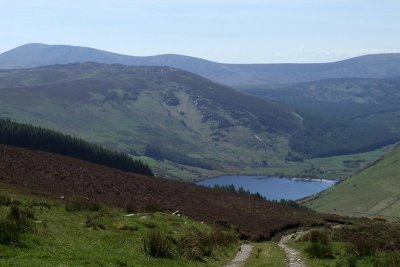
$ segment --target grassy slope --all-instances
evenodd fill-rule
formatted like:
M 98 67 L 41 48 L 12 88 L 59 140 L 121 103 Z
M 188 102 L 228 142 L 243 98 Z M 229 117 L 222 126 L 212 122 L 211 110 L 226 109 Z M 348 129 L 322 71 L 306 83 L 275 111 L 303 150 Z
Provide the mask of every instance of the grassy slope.
M 322 212 L 330 212 L 354 216 L 382 216 L 399 220 L 400 208 L 400 147 L 386 155 L 374 165 L 369 167 L 320 194 L 317 198 L 307 203 L 309 207 Z
M 170 259 L 159 259 L 146 256 L 142 249 L 143 239 L 152 227 L 176 238 L 197 230 L 207 232 L 211 230 L 210 226 L 195 221 L 186 217 L 179 217 L 161 213 L 139 213 L 127 218 L 123 210 L 104 206 L 101 211 L 79 211 L 69 212 L 65 210 L 64 202 L 35 196 L 21 191 L 4 184 L 0 184 L 1 195 L 10 197 L 15 200 L 21 201 L 23 206 L 29 206 L 33 203 L 44 203 L 49 204 L 50 208 L 42 206 L 32 207 L 35 213 L 36 227 L 35 232 L 24 235 L 21 246 L 10 246 L 0 245 L 0 266 L 27 266 L 31 267 L 54 266 L 220 266 L 234 255 L 236 251 L 236 246 L 215 249 L 213 257 L 204 257 L 204 261 L 190 261 L 182 258 Z M 85 226 L 86 217 L 91 217 L 105 226 L 105 230 L 96 230 Z M 0 215 L 7 213 L 8 207 L 0 206 Z M 122 230 L 123 226 L 128 226 L 135 230 Z
M 352 78 L 350 79 L 330 79 L 312 82 L 282 85 L 251 86 L 242 88 L 245 92 L 286 104 L 298 112 L 304 119 L 304 128 L 293 136 L 290 141 L 290 148 L 312 157 L 339 154 L 350 154 L 355 152 L 368 151 L 399 139 L 400 134 L 399 117 L 399 107 L 400 99 L 398 93 L 400 85 L 399 79 L 370 79 Z
M 289 133 L 296 128 L 299 118 L 295 117 L 283 107 L 251 97 L 246 97 L 232 90 L 191 74 L 167 68 L 142 68 L 93 64 L 69 64 L 28 70 L 0 71 L 0 116 L 9 117 L 21 121 L 56 129 L 68 134 L 76 135 L 92 142 L 99 143 L 109 148 L 132 152 L 150 164 L 158 175 L 189 180 L 219 175 L 223 173 L 236 174 L 274 175 L 279 172 L 289 176 L 314 176 L 339 178 L 357 169 L 347 169 L 337 163 L 338 157 L 326 158 L 319 160 L 307 160 L 303 163 L 284 161 L 289 145 Z M 195 162 L 212 166 L 212 170 L 180 164 L 170 159 L 155 161 L 148 158 L 140 157 L 148 144 L 160 147 L 166 155 L 185 155 Z M 180 100 L 178 105 L 166 104 L 175 97 Z M 322 171 L 309 171 L 313 166 L 318 169 L 321 161 L 323 161 Z M 233 123 L 232 127 L 223 126 L 226 121 Z M 261 138 L 266 144 L 259 141 L 254 134 Z

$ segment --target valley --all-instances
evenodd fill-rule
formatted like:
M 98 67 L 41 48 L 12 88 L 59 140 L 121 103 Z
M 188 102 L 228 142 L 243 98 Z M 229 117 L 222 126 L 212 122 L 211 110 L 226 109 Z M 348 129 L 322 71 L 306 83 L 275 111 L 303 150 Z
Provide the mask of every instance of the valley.
M 30 68 L 20 69 L 21 65 L 12 65 L 14 69 L 0 69 L 0 214 L 4 219 L 0 227 L 0 264 L 13 262 L 23 266 L 40 266 L 93 264 L 100 261 L 112 266 L 221 266 L 230 263 L 239 247 L 254 247 L 244 266 L 284 266 L 286 257 L 281 245 L 291 253 L 295 251 L 307 266 L 347 266 L 354 262 L 361 266 L 396 261 L 399 241 L 398 230 L 398 176 L 397 163 L 400 135 L 398 120 L 398 78 L 389 78 L 388 65 L 396 75 L 396 66 L 385 62 L 397 55 L 368 56 L 324 65 L 263 65 L 253 69 L 246 65 L 225 69 L 232 75 L 233 68 L 244 75 L 235 77 L 215 71 L 222 66 L 214 62 L 214 76 L 202 76 L 174 67 L 175 56 L 142 58 L 120 64 L 112 64 L 128 58 L 103 52 L 98 62 L 86 62 L 92 53 L 98 56 L 99 51 L 82 48 L 62 47 L 65 58 L 54 57 L 61 47 L 33 46 L 52 55 L 54 65 L 46 65 L 46 58 L 26 57 Z M 285 181 L 283 177 L 331 179 L 339 182 L 318 194 L 324 187 L 311 190 L 292 183 L 269 185 L 251 184 L 250 177 L 235 185 L 232 177 L 218 177 L 230 180 L 214 189 L 196 185 L 192 182 L 224 175 L 239 176 L 262 176 L 274 183 Z M 359 78 L 347 78 L 342 69 L 369 61 Z M 263 85 L 248 84 L 249 78 L 267 71 L 277 79 Z M 25 230 L 14 232 L 5 229 L 21 223 Z M 0 59 L 15 54 L 19 49 L 0 55 Z M 198 60 L 191 58 L 191 68 L 198 68 Z M 290 77 L 282 73 L 288 69 L 298 74 Z M 208 79 L 236 85 L 235 89 Z M 273 191 L 287 192 L 287 195 L 276 197 Z M 110 247 L 111 256 L 105 256 L 104 246 Z M 181 56 L 180 66 L 186 66 L 187 58 Z M 42 256 L 50 253 L 56 255 L 50 259 Z M 169 66 L 152 66 L 161 62 Z M 210 184 L 214 180 L 207 180 L 202 184 Z
M 122 151 L 149 164 L 158 175 L 183 180 L 193 180 L 225 174 L 264 175 L 275 175 L 342 178 L 355 169 L 349 169 L 334 163 L 338 155 L 361 153 L 379 149 L 398 140 L 399 134 L 385 126 L 375 127 L 366 122 L 351 124 L 344 120 L 338 121 L 289 108 L 271 101 L 249 96 L 190 73 L 169 67 L 132 67 L 92 63 L 78 63 L 21 70 L 0 70 L 0 116 L 53 129 L 85 139 L 112 149 Z M 377 157 L 364 161 L 359 167 L 378 158 L 381 154 L 377 153 Z M 331 162 L 332 166 L 320 166 L 318 162 Z
M 2 23 L 0 49 L 0 267 L 367 267 L 400 267 L 400 34 L 400 1 L 278 1 L 181 1 L 95 1 L 41 0 L 37 1 L 1 1 L 0 16 Z

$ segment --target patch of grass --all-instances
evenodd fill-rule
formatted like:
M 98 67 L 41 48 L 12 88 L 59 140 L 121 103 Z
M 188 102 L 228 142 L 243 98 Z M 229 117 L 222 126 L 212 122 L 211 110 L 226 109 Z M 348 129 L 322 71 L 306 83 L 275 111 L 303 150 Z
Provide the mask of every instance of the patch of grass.
M 30 207 L 34 212 L 35 221 L 28 219 L 32 223 L 34 232 L 27 231 L 19 236 L 21 246 L 12 246 L 0 244 L 1 255 L 0 260 L 0 266 L 37 267 L 70 266 L 136 266 L 140 267 L 151 266 L 181 267 L 208 266 L 222 266 L 234 256 L 237 248 L 235 244 L 226 246 L 214 247 L 212 256 L 203 256 L 201 261 L 187 259 L 190 258 L 179 254 L 172 258 L 157 258 L 146 255 L 143 250 L 143 240 L 151 231 L 159 231 L 172 240 L 179 241 L 193 231 L 198 231 L 205 234 L 212 233 L 213 227 L 206 224 L 202 224 L 184 216 L 180 217 L 157 212 L 153 213 L 139 213 L 129 217 L 125 216 L 126 212 L 122 209 L 113 207 L 103 206 L 100 211 L 82 210 L 78 212 L 67 212 L 62 201 L 49 200 L 5 188 L 5 185 L 0 183 L 2 194 L 13 199 L 18 199 L 21 203 L 18 209 L 24 211 L 26 207 Z M 30 206 L 34 202 L 45 202 L 51 205 L 51 210 L 41 206 Z M 10 207 L 0 206 L 0 216 L 7 217 Z M 153 230 L 143 225 L 150 224 L 154 225 Z M 95 227 L 102 230 L 95 231 Z M 178 247 L 178 242 L 173 246 Z M 103 225 L 106 229 L 101 229 Z
M 280 248 L 276 242 L 271 241 L 269 242 L 265 242 L 257 243 L 253 244 L 254 246 L 253 252 L 248 260 L 245 264 L 244 267 L 286 267 L 285 260 L 285 256 L 284 251 Z
M 400 252 L 396 251 L 398 252 L 390 252 L 382 253 L 378 255 L 372 260 L 373 264 L 374 267 L 396 267 L 400 266 Z

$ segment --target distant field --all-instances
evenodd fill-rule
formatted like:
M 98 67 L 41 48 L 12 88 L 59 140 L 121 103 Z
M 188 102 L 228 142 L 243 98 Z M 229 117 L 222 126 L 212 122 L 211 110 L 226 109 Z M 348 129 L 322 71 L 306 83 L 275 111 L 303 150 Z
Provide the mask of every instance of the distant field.
M 288 162 L 269 166 L 265 168 L 259 167 L 253 167 L 249 166 L 244 169 L 242 173 L 251 173 L 255 175 L 288 176 L 291 177 L 313 177 L 333 179 L 342 179 L 347 177 L 362 169 L 370 163 L 373 162 L 392 150 L 395 145 L 390 145 L 373 151 L 348 155 L 337 156 L 304 160 L 304 162 Z

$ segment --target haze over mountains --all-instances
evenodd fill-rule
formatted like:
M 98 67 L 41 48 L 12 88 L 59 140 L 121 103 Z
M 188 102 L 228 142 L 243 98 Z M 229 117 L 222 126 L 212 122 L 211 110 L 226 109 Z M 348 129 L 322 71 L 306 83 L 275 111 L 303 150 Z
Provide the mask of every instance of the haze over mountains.
M 384 54 L 368 55 L 337 62 L 312 64 L 226 64 L 209 61 L 197 58 L 179 55 L 163 55 L 144 57 L 128 56 L 99 50 L 91 48 L 62 45 L 27 44 L 1 54 L 0 55 L 0 69 L 25 68 L 48 65 L 81 62 L 115 63 L 127 65 L 157 65 L 174 67 L 186 70 L 226 85 L 252 85 L 297 82 L 312 81 L 329 78 L 357 77 L 362 78 L 386 78 L 400 76 L 400 54 Z

